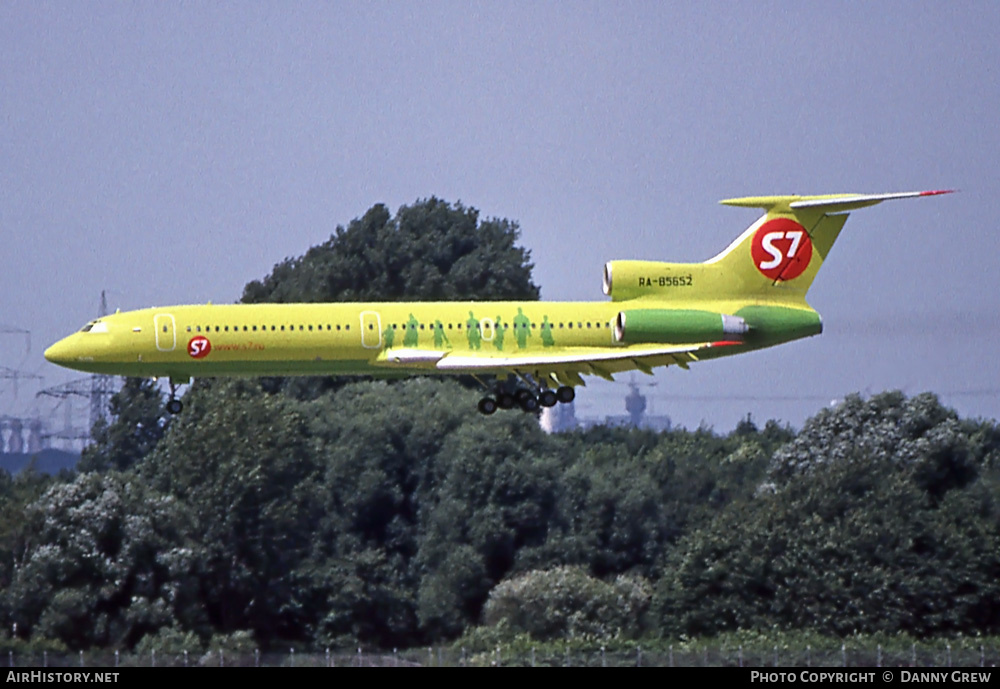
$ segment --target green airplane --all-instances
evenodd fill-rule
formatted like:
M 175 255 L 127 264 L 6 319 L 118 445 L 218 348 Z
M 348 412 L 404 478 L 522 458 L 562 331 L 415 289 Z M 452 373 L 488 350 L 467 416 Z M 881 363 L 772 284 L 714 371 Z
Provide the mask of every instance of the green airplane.
M 616 373 L 637 370 L 651 374 L 654 368 L 733 355 L 819 334 L 823 323 L 804 298 L 851 211 L 888 200 L 945 194 L 947 190 L 870 195 L 770 196 L 723 200 L 721 204 L 763 209 L 765 214 L 715 257 L 701 264 L 616 260 L 604 265 L 603 287 L 609 302 L 445 302 L 188 305 L 120 312 L 89 322 L 82 330 L 52 345 L 45 353 L 47 361 L 90 373 L 170 379 L 169 412 L 182 410 L 176 387 L 197 377 L 231 376 L 362 375 L 390 377 L 437 374 L 472 375 L 489 391 L 477 404 L 483 415 L 514 406 L 529 412 L 572 400 L 587 374 L 611 380 Z

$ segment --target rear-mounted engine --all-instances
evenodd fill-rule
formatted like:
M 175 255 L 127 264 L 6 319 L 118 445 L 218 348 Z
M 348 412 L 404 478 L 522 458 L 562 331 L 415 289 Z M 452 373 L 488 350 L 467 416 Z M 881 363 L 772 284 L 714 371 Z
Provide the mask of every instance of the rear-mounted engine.
M 645 343 L 683 344 L 719 341 L 741 341 L 750 328 L 742 317 L 699 310 L 677 309 L 636 309 L 619 312 L 615 322 L 615 339 L 624 344 Z

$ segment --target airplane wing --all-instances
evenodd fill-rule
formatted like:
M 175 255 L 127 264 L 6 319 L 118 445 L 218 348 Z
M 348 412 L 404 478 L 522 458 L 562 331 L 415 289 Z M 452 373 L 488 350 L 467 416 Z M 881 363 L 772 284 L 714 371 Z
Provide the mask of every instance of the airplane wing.
M 739 345 L 743 342 L 715 342 L 695 345 L 669 346 L 653 345 L 624 348 L 590 347 L 563 348 L 553 353 L 535 352 L 528 354 L 509 354 L 498 352 L 475 354 L 413 349 L 389 350 L 381 354 L 377 362 L 387 367 L 411 368 L 417 367 L 444 373 L 469 374 L 530 374 L 537 379 L 551 378 L 563 384 L 585 385 L 581 375 L 596 375 L 612 381 L 614 373 L 637 370 L 651 375 L 653 367 L 675 365 L 687 368 L 689 363 L 698 360 L 697 352 L 713 347 Z

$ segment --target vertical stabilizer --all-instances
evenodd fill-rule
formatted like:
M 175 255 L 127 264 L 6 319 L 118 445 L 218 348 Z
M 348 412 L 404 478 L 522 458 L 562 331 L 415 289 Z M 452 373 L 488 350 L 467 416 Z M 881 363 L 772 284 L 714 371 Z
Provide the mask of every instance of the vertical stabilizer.
M 756 294 L 770 298 L 801 298 L 805 296 L 845 223 L 850 211 L 877 204 L 885 200 L 937 195 L 948 191 L 931 191 L 873 195 L 843 194 L 821 196 L 781 196 L 751 197 L 723 200 L 722 204 L 743 207 L 763 208 L 766 213 L 723 251 L 705 264 L 717 268 L 716 285 L 722 291 L 728 293 Z

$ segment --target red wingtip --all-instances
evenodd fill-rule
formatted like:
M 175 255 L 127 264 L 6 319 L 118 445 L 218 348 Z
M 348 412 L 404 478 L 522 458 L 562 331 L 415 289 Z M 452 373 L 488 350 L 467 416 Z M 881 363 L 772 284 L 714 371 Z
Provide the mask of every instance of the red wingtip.
M 920 192 L 920 196 L 929 196 L 953 193 L 958 190 L 936 190 L 926 191 Z

